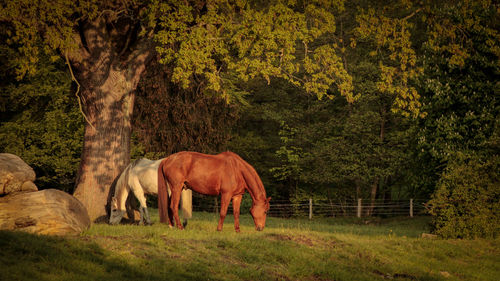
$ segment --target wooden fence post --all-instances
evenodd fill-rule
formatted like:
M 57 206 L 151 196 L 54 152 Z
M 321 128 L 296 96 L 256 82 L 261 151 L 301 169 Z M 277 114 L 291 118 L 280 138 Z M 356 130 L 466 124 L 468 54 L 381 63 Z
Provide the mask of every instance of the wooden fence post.
M 311 221 L 312 217 L 312 198 L 309 198 L 309 218 Z
M 357 209 L 357 217 L 360 218 L 361 218 L 362 206 L 362 199 L 359 198 L 358 200 Z
M 410 217 L 413 217 L 413 199 L 414 198 L 410 199 Z

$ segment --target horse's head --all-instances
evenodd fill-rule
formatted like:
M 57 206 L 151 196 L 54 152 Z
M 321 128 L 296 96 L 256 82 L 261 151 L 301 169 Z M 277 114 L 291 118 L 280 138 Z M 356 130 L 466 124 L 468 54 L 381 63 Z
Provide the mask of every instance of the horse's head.
M 111 210 L 115 210 L 118 209 L 118 204 L 117 199 L 116 197 L 112 197 L 111 202 Z
M 250 210 L 252 216 L 255 224 L 256 230 L 259 231 L 263 230 L 265 226 L 266 219 L 267 213 L 270 207 L 269 200 L 270 202 L 271 197 L 269 197 L 262 203 L 258 202 L 260 203 L 253 204 L 252 208 Z
M 118 210 L 118 205 L 117 200 L 114 196 L 111 201 L 111 210 L 109 222 L 111 224 L 118 224 L 121 220 L 125 212 L 126 211 L 122 211 Z

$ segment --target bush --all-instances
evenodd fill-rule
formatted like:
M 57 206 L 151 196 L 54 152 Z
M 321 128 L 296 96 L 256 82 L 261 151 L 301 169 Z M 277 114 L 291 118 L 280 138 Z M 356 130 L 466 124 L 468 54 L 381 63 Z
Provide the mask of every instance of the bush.
M 47 56 L 41 56 L 37 73 L 20 81 L 4 78 L 6 82 L 0 85 L 0 153 L 11 153 L 18 156 L 35 170 L 36 178 L 35 183 L 39 189 L 54 188 L 72 193 L 82 150 L 84 126 L 82 115 L 79 110 L 77 98 L 71 88 L 71 80 L 64 62 L 60 61 L 52 63 Z M 5 74 L 0 74 L 0 82 Z
M 500 229 L 499 220 L 500 222 L 500 199 L 499 166 L 500 160 L 498 156 L 494 156 L 487 161 L 482 161 L 475 159 L 456 160 L 448 164 L 438 184 L 438 187 L 428 204 L 429 212 L 434 216 L 432 220 L 432 226 L 434 233 L 445 238 L 462 238 L 471 239 L 481 237 L 497 237 Z

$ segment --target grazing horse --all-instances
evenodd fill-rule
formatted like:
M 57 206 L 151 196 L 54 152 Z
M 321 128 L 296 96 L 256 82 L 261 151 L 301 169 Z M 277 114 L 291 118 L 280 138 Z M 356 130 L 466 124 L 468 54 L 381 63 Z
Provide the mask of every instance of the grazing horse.
M 116 183 L 114 195 L 112 199 L 111 209 L 110 224 L 116 224 L 120 222 L 126 210 L 125 203 L 131 190 L 140 203 L 140 224 L 151 224 L 151 222 L 147 208 L 146 201 L 144 194 L 158 194 L 158 168 L 163 159 L 157 160 L 155 161 L 144 158 L 136 160 L 127 166 L 121 174 Z M 187 219 L 192 217 L 192 193 L 189 189 L 182 192 L 182 207 L 184 219 L 184 225 L 187 225 Z
M 160 163 L 158 171 L 158 190 L 160 221 L 165 222 L 167 218 L 166 201 L 167 187 L 171 189 L 170 210 L 179 229 L 183 229 L 178 216 L 178 205 L 183 187 L 207 195 L 221 195 L 221 201 L 220 218 L 217 229 L 221 232 L 229 204 L 232 198 L 235 228 L 236 232 L 240 231 L 239 222 L 240 206 L 243 193 L 248 190 L 252 198 L 252 207 L 250 211 L 256 228 L 259 231 L 264 229 L 270 198 L 266 198 L 266 192 L 261 180 L 253 167 L 236 154 L 231 152 L 225 152 L 215 155 L 210 155 L 194 152 L 183 151 L 169 156 Z

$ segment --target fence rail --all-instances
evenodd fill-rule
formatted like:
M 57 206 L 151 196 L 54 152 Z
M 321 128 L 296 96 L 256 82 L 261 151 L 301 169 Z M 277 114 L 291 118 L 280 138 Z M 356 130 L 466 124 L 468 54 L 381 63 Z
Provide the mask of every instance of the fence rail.
M 424 204 L 427 200 L 419 199 L 395 200 L 378 200 L 372 201 L 359 199 L 342 201 L 316 200 L 311 199 L 295 202 L 271 200 L 270 209 L 267 215 L 275 217 L 309 217 L 310 219 L 314 217 L 354 217 L 377 216 L 413 216 L 425 214 L 425 209 Z M 219 212 L 220 206 L 219 198 L 215 197 L 203 196 L 196 194 L 193 199 L 193 211 L 215 212 Z M 241 213 L 248 213 L 250 206 L 244 202 L 241 209 Z M 233 212 L 231 204 L 228 210 L 229 215 Z

